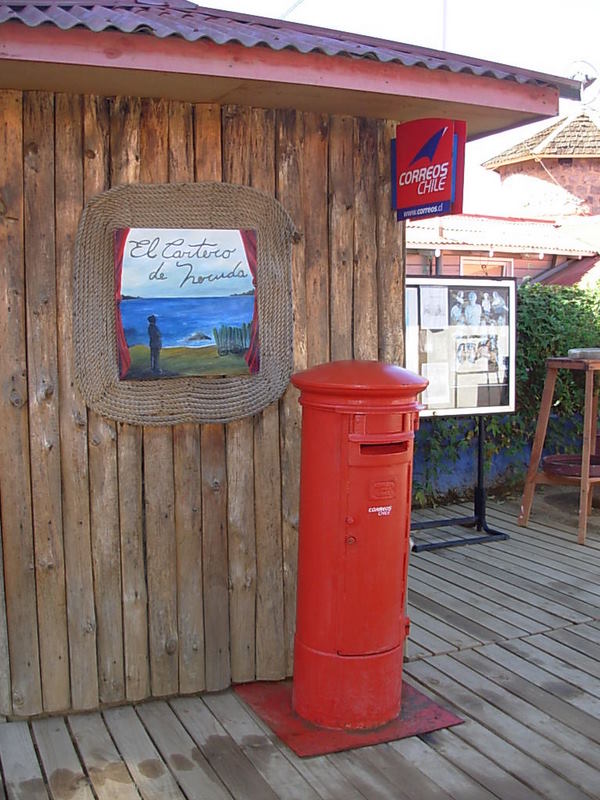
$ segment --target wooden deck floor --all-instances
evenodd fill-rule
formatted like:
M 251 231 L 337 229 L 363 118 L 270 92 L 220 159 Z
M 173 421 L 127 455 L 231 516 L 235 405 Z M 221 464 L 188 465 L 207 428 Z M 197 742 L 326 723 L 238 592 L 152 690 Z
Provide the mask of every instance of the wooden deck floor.
M 232 692 L 151 702 L 89 714 L 0 724 L 0 758 L 4 791 L 9 800 L 173 800 L 273 800 L 380 800 L 454 798 L 458 800 L 545 798 L 568 800 L 600 797 L 600 534 L 597 526 L 590 529 L 586 548 L 575 544 L 575 518 L 570 531 L 543 512 L 533 513 L 529 529 L 516 528 L 516 504 L 490 505 L 487 521 L 511 534 L 511 540 L 412 554 L 409 586 L 412 627 L 404 678 L 465 718 L 465 724 L 429 735 L 302 761 L 277 740 Z M 451 530 L 417 534 L 419 540 L 451 534 Z M 448 516 L 447 510 L 423 513 L 422 517 Z

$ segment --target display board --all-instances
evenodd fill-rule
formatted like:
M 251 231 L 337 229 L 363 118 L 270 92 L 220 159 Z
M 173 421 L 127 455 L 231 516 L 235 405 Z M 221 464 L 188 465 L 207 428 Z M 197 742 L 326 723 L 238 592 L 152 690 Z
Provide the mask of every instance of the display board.
M 424 408 L 421 416 L 449 416 L 514 412 L 515 406 L 516 296 L 514 279 L 427 277 L 408 277 L 406 281 L 406 368 L 427 378 L 430 384 L 420 398 Z

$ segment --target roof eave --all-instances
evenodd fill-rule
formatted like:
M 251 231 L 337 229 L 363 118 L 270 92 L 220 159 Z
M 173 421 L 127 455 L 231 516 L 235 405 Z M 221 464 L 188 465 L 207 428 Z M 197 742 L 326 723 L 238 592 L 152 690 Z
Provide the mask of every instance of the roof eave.
M 504 160 L 498 163 L 489 166 L 485 161 L 481 166 L 492 171 L 496 171 L 500 168 L 526 162 L 533 161 L 537 162 L 550 160 L 569 159 L 575 160 L 582 159 L 596 159 L 600 158 L 600 153 L 555 153 L 551 154 L 534 152 L 529 155 L 524 155 L 521 157 Z
M 586 257 L 596 255 L 596 252 L 590 249 L 584 250 L 569 250 L 565 248 L 550 248 L 547 243 L 543 246 L 534 244 L 509 246 L 495 243 L 471 245 L 466 243 L 450 244 L 439 241 L 426 242 L 406 241 L 406 249 L 410 251 L 419 250 L 429 250 L 438 249 L 454 252 L 462 251 L 470 253 L 486 253 L 493 249 L 495 254 L 493 258 L 500 258 L 503 253 L 512 254 L 535 253 L 543 252 L 549 255 L 559 255 L 574 258 Z
M 0 25 L 0 82 L 4 88 L 32 88 L 95 92 L 102 94 L 136 93 L 145 96 L 166 96 L 198 102 L 240 103 L 270 107 L 287 107 L 384 118 L 401 121 L 422 116 L 451 116 L 467 120 L 469 139 L 557 115 L 560 86 L 526 83 L 437 69 L 312 52 L 304 54 L 290 49 L 275 51 L 263 46 L 247 47 L 233 43 L 219 45 L 203 39 L 192 43 L 172 36 L 164 39 L 141 33 L 127 34 L 108 30 L 96 33 L 79 27 L 64 31 L 48 25 L 31 28 L 16 21 Z

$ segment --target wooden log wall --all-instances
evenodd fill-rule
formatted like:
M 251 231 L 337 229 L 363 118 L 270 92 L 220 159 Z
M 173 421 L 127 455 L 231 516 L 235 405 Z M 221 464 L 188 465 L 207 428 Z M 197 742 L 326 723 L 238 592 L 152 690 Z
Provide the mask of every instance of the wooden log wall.
M 275 195 L 290 213 L 301 236 L 293 251 L 294 363 L 297 370 L 331 359 L 374 358 L 403 363 L 403 232 L 390 209 L 389 141 L 393 134 L 392 123 L 279 110 L 191 104 L 175 101 L 4 91 L 0 95 L 0 277 L 4 300 L 0 306 L 0 499 L 3 570 L 0 574 L 0 713 L 20 717 L 168 695 L 220 690 L 233 682 L 283 678 L 292 672 L 301 415 L 294 388 L 256 417 L 222 424 L 145 428 L 116 423 L 87 409 L 77 390 L 73 366 L 72 279 L 75 236 L 81 211 L 91 197 L 115 185 L 137 182 L 226 181 L 254 186 Z

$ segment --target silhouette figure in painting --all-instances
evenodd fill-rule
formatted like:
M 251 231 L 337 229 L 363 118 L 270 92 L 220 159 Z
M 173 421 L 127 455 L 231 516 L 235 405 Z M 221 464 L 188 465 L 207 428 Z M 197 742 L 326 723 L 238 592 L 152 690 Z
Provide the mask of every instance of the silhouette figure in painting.
M 156 315 L 151 315 L 147 318 L 149 323 L 148 330 L 150 353 L 151 370 L 153 374 L 160 374 L 159 359 L 162 342 L 160 331 L 156 324 Z

